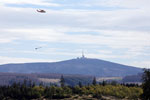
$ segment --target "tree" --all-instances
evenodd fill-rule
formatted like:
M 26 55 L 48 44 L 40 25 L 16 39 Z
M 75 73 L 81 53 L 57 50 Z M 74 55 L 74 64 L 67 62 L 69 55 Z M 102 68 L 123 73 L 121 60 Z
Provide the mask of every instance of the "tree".
M 61 75 L 60 82 L 61 87 L 64 87 L 65 85 L 65 80 L 63 76 L 64 75 Z
M 97 84 L 95 76 L 92 83 L 94 85 L 96 85 Z
M 81 84 L 80 80 L 78 84 L 81 89 L 82 86 L 82 82 Z
M 105 86 L 107 84 L 106 81 L 103 80 L 102 85 Z
M 143 91 L 142 97 L 141 95 L 142 100 L 150 100 L 150 69 L 144 69 L 144 73 L 142 77 L 143 83 L 142 85 Z

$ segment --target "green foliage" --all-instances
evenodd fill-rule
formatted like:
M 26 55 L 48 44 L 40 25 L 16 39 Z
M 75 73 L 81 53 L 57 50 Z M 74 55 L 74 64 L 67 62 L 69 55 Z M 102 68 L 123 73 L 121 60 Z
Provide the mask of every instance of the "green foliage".
M 70 98 L 70 97 L 78 95 L 79 96 L 90 96 L 95 98 L 102 99 L 102 96 L 112 96 L 117 97 L 123 99 L 123 98 L 127 98 L 131 100 L 135 99 L 135 100 L 139 98 L 139 97 L 143 92 L 142 88 L 138 87 L 129 87 L 121 85 L 104 85 L 106 86 L 100 85 L 95 85 L 81 86 L 83 87 L 78 86 L 78 85 L 74 87 L 65 86 L 61 87 L 57 86 L 50 85 L 52 86 L 46 86 L 46 87 L 42 85 L 38 86 L 34 86 L 32 82 L 29 82 L 32 84 L 28 85 L 25 83 L 27 83 L 25 80 L 23 84 L 18 83 L 14 83 L 12 86 L 0 86 L 0 100 L 1 100 L 9 98 L 19 100 L 24 100 L 39 99 L 42 97 L 50 99 L 57 99 Z
M 75 93 L 87 95 L 93 95 L 93 97 L 100 98 L 102 97 L 102 95 L 108 96 L 112 96 L 117 97 L 122 99 L 123 98 L 135 99 L 139 98 L 139 97 L 142 93 L 142 89 L 137 87 L 129 87 L 118 85 L 113 86 L 115 85 L 104 85 L 106 86 L 100 85 L 91 85 L 89 86 L 85 86 L 81 88 L 77 86 L 78 87 L 75 87 L 76 92 Z
M 46 98 L 53 99 L 51 98 L 55 99 L 66 98 L 71 97 L 72 93 L 72 90 L 68 87 L 67 86 L 61 87 L 52 86 L 50 87 L 46 87 L 44 93 Z
M 24 83 L 22 85 L 14 83 L 12 86 L 2 86 L 0 87 L 0 91 L 4 91 L 1 93 L 0 99 L 1 97 L 1 100 L 7 97 L 19 100 L 25 99 L 29 99 L 40 98 L 42 93 L 40 93 L 40 91 L 35 90 L 35 89 L 30 87 L 26 85 L 26 81 L 24 81 Z
M 73 93 L 76 94 L 80 94 L 81 95 L 82 94 L 82 90 L 79 86 L 75 86 L 73 90 Z
M 40 96 L 43 95 L 44 91 L 44 87 L 40 86 L 36 86 L 32 88 L 32 90 L 38 92 L 37 94 L 40 94 Z

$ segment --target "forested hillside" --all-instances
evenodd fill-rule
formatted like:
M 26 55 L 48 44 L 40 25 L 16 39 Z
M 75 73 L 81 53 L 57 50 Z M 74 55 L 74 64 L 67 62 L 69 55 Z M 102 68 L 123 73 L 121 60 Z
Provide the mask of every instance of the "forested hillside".
M 10 85 L 14 83 L 15 82 L 19 83 L 18 82 L 24 83 L 23 82 L 24 80 L 31 81 L 38 85 L 41 83 L 43 83 L 45 85 L 49 85 L 50 83 L 53 84 L 58 84 L 60 80 L 62 74 L 41 74 L 43 73 L 39 74 L 40 73 L 29 74 L 13 73 L 0 73 L 0 85 Z M 77 85 L 80 82 L 85 85 L 93 83 L 92 82 L 93 76 L 77 75 L 70 75 L 65 74 L 62 76 L 64 76 L 66 83 L 67 84 L 71 86 Z
M 125 76 L 122 80 L 124 82 L 142 82 L 142 73 L 138 73 L 140 74 L 134 75 Z

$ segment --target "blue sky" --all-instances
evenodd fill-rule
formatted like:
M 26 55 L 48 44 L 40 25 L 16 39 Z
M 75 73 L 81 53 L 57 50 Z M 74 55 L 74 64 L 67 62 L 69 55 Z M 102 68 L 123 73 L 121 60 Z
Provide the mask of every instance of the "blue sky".
M 76 58 L 81 56 L 82 50 L 84 50 L 85 56 L 89 58 L 96 58 L 106 60 L 123 64 L 135 66 L 143 68 L 150 68 L 150 13 L 149 15 L 150 5 L 149 7 L 150 1 L 148 0 L 31 0 L 0 0 L 0 49 L 0 64 L 13 63 L 38 62 L 49 62 L 58 61 Z M 35 11 L 38 9 L 44 9 L 47 13 L 42 14 Z M 41 49 L 35 50 L 36 47 L 42 47 Z

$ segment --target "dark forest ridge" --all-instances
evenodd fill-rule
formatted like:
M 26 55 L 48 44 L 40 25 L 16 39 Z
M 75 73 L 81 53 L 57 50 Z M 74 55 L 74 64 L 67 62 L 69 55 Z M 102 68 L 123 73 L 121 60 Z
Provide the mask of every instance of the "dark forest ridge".
M 13 64 L 8 64 L 0 65 L 0 72 L 5 72 L 22 73 L 52 73 L 69 74 L 75 74 L 86 75 L 90 75 L 100 77 L 123 77 L 129 75 L 134 75 L 143 71 L 141 70 L 143 69 L 139 68 L 120 64 L 107 61 L 98 59 L 94 59 L 82 57 L 80 58 L 74 59 L 57 62 L 43 62 L 31 63 Z
M 46 85 L 50 85 L 50 83 L 53 84 L 59 84 L 60 79 L 62 75 L 62 74 L 46 73 L 47 74 L 41 73 L 34 73 L 30 74 L 26 73 L 28 74 L 22 73 L 1 73 L 0 71 L 0 86 L 5 85 L 12 85 L 14 82 L 19 83 L 17 82 L 23 83 L 24 81 L 25 80 L 29 82 L 30 81 L 31 81 L 38 85 L 42 82 L 42 83 Z M 66 84 L 70 85 L 71 86 L 78 85 L 79 82 L 82 82 L 83 85 L 91 84 L 94 76 L 83 75 L 79 75 L 63 74 L 63 76 L 65 80 Z

